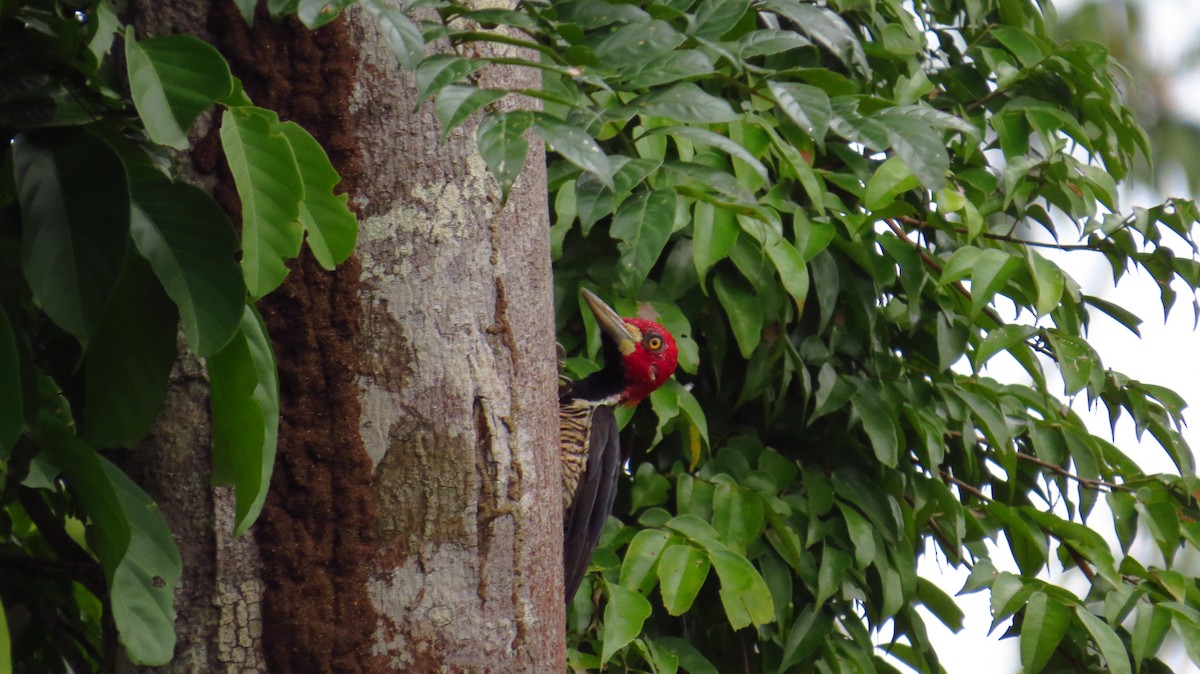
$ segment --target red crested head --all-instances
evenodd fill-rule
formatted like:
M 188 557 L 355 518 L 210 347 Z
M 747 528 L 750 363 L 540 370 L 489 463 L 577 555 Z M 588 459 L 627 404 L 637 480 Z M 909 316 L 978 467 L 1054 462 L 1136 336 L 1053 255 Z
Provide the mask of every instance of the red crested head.
M 608 404 L 624 404 L 635 405 L 664 384 L 676 370 L 678 352 L 673 336 L 657 322 L 641 318 L 622 318 L 610 307 L 588 290 L 581 288 L 581 293 L 596 319 L 604 339 L 607 343 L 605 372 L 611 373 L 601 378 L 609 383 L 594 391 L 595 399 L 609 401 Z M 619 357 L 620 362 L 618 375 L 616 362 Z
M 659 324 L 646 319 L 636 318 L 625 318 L 624 323 L 635 340 L 635 344 L 631 352 L 623 355 L 625 378 L 627 385 L 621 400 L 623 404 L 635 405 L 663 385 L 672 375 L 676 369 L 678 352 L 673 336 Z

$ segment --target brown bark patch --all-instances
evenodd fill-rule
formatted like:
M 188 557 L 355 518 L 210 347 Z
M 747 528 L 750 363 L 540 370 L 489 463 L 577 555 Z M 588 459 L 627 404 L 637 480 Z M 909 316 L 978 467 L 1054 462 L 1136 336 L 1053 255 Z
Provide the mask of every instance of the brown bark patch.
M 259 304 L 272 339 L 280 376 L 281 418 L 277 460 L 269 494 L 256 529 L 263 566 L 263 651 L 272 672 L 388 672 L 386 661 L 371 651 L 378 618 L 366 590 L 373 547 L 374 525 L 371 463 L 359 434 L 360 404 L 356 378 L 361 366 L 353 344 L 361 326 L 358 261 L 353 257 L 331 274 L 323 270 L 307 251 L 289 265 L 292 271 L 284 285 Z M 357 54 L 341 20 L 312 32 L 294 20 L 274 21 L 260 9 L 253 29 L 248 29 L 232 3 L 224 0 L 214 4 L 207 27 L 253 101 L 306 128 L 324 147 L 344 180 L 338 189 L 353 192 L 360 173 L 359 152 L 349 120 L 348 103 L 355 76 Z M 215 132 L 206 140 L 209 153 L 197 152 L 197 170 L 218 171 L 217 197 L 228 207 L 237 205 L 233 183 L 222 163 L 211 161 L 216 141 Z

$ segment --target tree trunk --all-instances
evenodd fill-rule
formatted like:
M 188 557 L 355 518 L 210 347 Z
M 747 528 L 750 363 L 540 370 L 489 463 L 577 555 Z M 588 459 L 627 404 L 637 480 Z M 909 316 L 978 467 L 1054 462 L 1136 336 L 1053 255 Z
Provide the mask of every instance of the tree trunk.
M 185 358 L 177 368 L 166 413 L 149 439 L 131 455 L 131 471 L 167 513 L 185 559 L 185 574 L 177 599 L 179 641 L 174 662 L 162 671 L 197 672 L 561 671 L 564 667 L 560 508 L 552 296 L 543 155 L 534 150 L 507 206 L 474 148 L 474 124 L 465 124 L 439 144 L 440 128 L 428 105 L 415 112 L 415 88 L 410 74 L 401 74 L 372 22 L 356 10 L 317 32 L 260 15 L 249 30 L 230 3 L 177 5 L 140 1 L 131 7 L 140 35 L 188 31 L 217 44 L 255 102 L 303 125 L 327 148 L 360 219 L 358 255 L 330 275 L 306 253 L 295 262 L 286 285 L 259 304 L 274 342 L 280 373 L 282 418 L 276 469 L 260 522 L 244 538 L 232 539 L 232 495 L 209 486 L 208 413 L 202 363 Z M 188 169 L 229 208 L 238 206 L 214 128 L 202 128 Z M 488 86 L 537 87 L 537 73 L 498 69 L 482 74 Z

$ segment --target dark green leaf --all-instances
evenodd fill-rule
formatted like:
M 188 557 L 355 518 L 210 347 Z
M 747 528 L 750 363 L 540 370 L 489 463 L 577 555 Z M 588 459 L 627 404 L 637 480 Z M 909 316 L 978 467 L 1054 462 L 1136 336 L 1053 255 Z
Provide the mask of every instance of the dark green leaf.
M 298 255 L 304 232 L 299 221 L 300 204 L 304 194 L 304 186 L 296 160 L 287 137 L 283 134 L 275 114 L 258 108 L 238 107 L 226 110 L 222 117 L 220 137 L 242 204 L 242 266 L 244 279 L 251 298 L 257 300 L 279 286 L 289 271 L 283 262 Z
M 869 70 L 867 59 L 858 38 L 842 17 L 826 7 L 801 3 L 797 0 L 769 0 L 764 3 L 767 8 L 791 20 L 802 32 L 806 33 L 816 42 L 827 48 L 831 53 L 848 66 L 858 65 L 864 71 Z
M 1147 659 L 1155 656 L 1163 644 L 1167 632 L 1171 625 L 1171 615 L 1168 611 L 1149 602 L 1141 602 L 1137 605 L 1135 621 L 1131 636 L 1131 650 L 1136 671 L 1140 671 L 1142 662 Z
M 784 646 L 780 663 L 777 673 L 782 674 L 795 665 L 812 656 L 826 641 L 833 626 L 832 620 L 814 605 L 808 605 L 800 614 L 787 632 L 787 640 Z
M 279 420 L 279 386 L 271 346 L 261 319 L 252 306 L 246 305 L 239 332 L 223 350 L 206 359 L 209 375 L 212 412 L 213 482 L 234 487 L 236 499 L 235 534 L 240 535 L 254 522 L 262 508 L 274 463 Z
M 591 136 L 576 127 L 557 120 L 547 115 L 535 113 L 532 125 L 533 131 L 548 144 L 551 150 L 558 153 L 569 162 L 579 168 L 592 173 L 609 189 L 613 189 L 613 167 L 609 159 Z
M 164 665 L 173 658 L 176 638 L 174 626 L 175 614 L 174 606 L 175 590 L 181 578 L 182 562 L 170 529 L 159 507 L 123 472 L 108 460 L 100 458 L 103 469 L 130 526 L 131 535 L 128 549 L 114 573 L 111 583 L 112 614 L 128 657 L 137 665 Z
M 237 240 L 232 226 L 224 212 L 208 194 L 193 186 L 163 181 L 135 182 L 132 186 L 134 200 L 131 223 L 131 234 L 138 252 L 147 260 L 165 291 L 177 306 L 188 343 L 197 355 L 208 356 L 224 347 L 237 331 L 245 304 L 246 287 L 236 260 Z
M 441 140 L 445 141 L 450 131 L 465 121 L 473 114 L 482 108 L 504 97 L 506 91 L 494 89 L 480 89 L 473 86 L 456 84 L 446 86 L 439 91 L 435 105 L 435 111 L 442 127 Z
M 127 253 L 130 212 L 129 189 L 123 162 L 104 141 L 89 133 L 72 129 L 29 132 L 18 135 L 12 143 L 13 170 L 23 218 L 22 251 L 24 274 L 39 305 L 63 329 L 84 341 L 97 329 L 117 282 Z
M 1021 630 L 1020 643 L 1021 661 L 1027 674 L 1039 674 L 1045 666 L 1061 641 L 1071 621 L 1071 611 L 1057 600 L 1048 597 L 1045 593 L 1035 591 L 1025 608 L 1025 615 Z
M 391 6 L 384 0 L 362 0 L 361 5 L 372 18 L 402 67 L 408 70 L 414 69 L 424 56 L 424 40 L 420 30 L 402 11 Z
M 518 110 L 490 114 L 482 120 L 477 130 L 476 142 L 480 153 L 492 174 L 500 185 L 503 197 L 506 201 L 513 185 L 524 166 L 528 150 L 528 143 L 524 135 L 532 122 L 532 116 L 528 111 Z
M 816 598 L 816 605 L 823 605 L 825 601 L 840 591 L 846 571 L 851 568 L 853 563 L 850 556 L 836 548 L 826 545 L 824 549 L 818 574 L 818 588 Z
M 349 210 L 347 194 L 334 195 L 334 190 L 341 179 L 320 144 L 303 128 L 292 122 L 285 122 L 278 127 L 290 145 L 303 186 L 303 196 L 299 206 L 299 219 L 305 230 L 308 244 L 319 264 L 327 270 L 332 270 L 352 254 L 357 240 L 358 226 L 356 216 Z
M 618 239 L 621 255 L 618 264 L 618 273 L 625 288 L 634 295 L 660 257 L 670 236 L 674 222 L 676 202 L 676 193 L 672 190 L 658 190 L 650 192 L 640 192 L 624 203 L 614 216 L 610 229 L 611 236 Z
M 917 578 L 917 599 L 948 628 L 955 634 L 963 629 L 964 614 L 955 601 L 935 584 L 923 578 Z
M 200 114 L 233 91 L 233 80 L 228 64 L 213 45 L 189 35 L 166 35 L 149 38 L 140 42 L 135 40 L 132 28 L 127 28 L 125 36 L 127 73 L 132 99 L 148 135 L 155 142 L 180 150 L 189 148 L 187 132 Z
M 734 111 L 727 101 L 707 93 L 696 84 L 684 82 L 646 94 L 631 102 L 630 106 L 644 116 L 668 118 L 679 122 L 700 123 L 709 123 L 730 122 L 738 119 L 740 115 Z
M 1094 615 L 1083 606 L 1075 605 L 1075 612 L 1096 645 L 1104 659 L 1106 664 L 1105 671 L 1111 674 L 1131 674 L 1130 660 L 1124 644 L 1115 631 L 1104 621 Z
M 891 468 L 895 468 L 898 462 L 900 429 L 894 412 L 880 397 L 877 391 L 867 382 L 859 380 L 857 384 L 857 389 L 851 401 L 869 438 L 877 460 L 884 465 Z
M 693 228 L 693 259 L 700 282 L 705 280 L 708 270 L 717 262 L 727 258 L 737 240 L 740 230 L 737 224 L 736 217 L 732 211 L 702 202 L 697 202 L 694 207 Z
M 743 283 L 724 274 L 720 274 L 713 280 L 717 296 L 733 330 L 742 357 L 748 360 L 753 354 L 761 339 L 763 324 L 762 306 L 751 290 Z
M 420 61 L 416 68 L 416 75 L 419 97 L 417 103 L 418 107 L 427 98 L 438 93 L 447 86 L 464 79 L 481 67 L 482 63 L 474 60 L 468 60 L 453 54 L 434 54 Z
M 168 378 L 177 355 L 176 340 L 178 319 L 174 305 L 156 281 L 147 263 L 139 257 L 130 256 L 104 318 L 89 343 L 85 358 L 84 369 L 86 375 L 83 436 L 95 447 L 133 447 L 149 430 L 161 410 L 167 391 Z
M 767 83 L 781 110 L 813 139 L 819 142 L 825 137 L 832 114 L 832 110 L 828 94 L 818 87 L 805 84 L 773 82 Z

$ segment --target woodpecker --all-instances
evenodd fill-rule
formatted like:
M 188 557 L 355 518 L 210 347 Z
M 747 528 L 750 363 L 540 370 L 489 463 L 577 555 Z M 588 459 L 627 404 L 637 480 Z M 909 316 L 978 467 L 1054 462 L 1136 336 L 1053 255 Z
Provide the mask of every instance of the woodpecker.
M 620 469 L 626 458 L 621 452 L 618 429 L 613 410 L 618 405 L 634 406 L 666 382 L 677 368 L 677 347 L 671 334 L 656 322 L 639 318 L 623 318 L 590 291 L 581 288 L 581 293 L 600 326 L 604 368 L 571 385 L 560 397 L 560 440 L 563 469 L 564 543 L 564 570 L 566 601 L 570 602 L 579 587 L 614 501 Z

